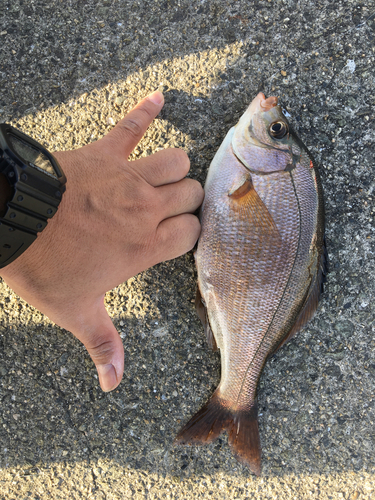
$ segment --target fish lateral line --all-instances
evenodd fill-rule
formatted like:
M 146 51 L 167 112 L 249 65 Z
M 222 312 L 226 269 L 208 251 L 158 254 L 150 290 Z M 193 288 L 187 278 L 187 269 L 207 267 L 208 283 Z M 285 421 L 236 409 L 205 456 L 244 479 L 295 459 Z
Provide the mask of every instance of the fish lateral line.
M 295 253 L 293 264 L 288 279 L 286 283 L 282 294 L 278 302 L 271 320 L 268 325 L 267 330 L 263 336 L 252 358 L 248 364 L 245 374 L 242 379 L 241 387 L 238 394 L 237 401 L 238 401 L 244 387 L 248 372 L 252 366 L 254 361 L 266 339 L 272 326 L 275 319 L 279 311 L 290 282 L 296 262 L 301 241 L 301 226 L 299 223 L 299 231 L 297 247 Z M 301 207 L 292 172 L 288 172 L 290 177 L 294 192 L 296 201 L 298 206 L 299 220 L 301 220 Z M 277 346 L 276 350 L 288 339 L 294 335 L 292 327 L 291 332 L 287 333 L 283 341 Z M 267 358 L 265 358 L 263 362 L 262 367 L 263 367 L 265 363 Z M 276 351 L 272 351 L 268 354 L 270 355 Z M 299 317 L 297 314 L 297 318 Z

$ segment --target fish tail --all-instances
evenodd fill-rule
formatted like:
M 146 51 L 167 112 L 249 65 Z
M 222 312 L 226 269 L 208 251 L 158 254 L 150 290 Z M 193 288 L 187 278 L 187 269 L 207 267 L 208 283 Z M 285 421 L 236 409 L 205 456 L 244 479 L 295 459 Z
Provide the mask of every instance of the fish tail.
M 217 390 L 211 398 L 188 422 L 179 432 L 174 442 L 176 444 L 187 445 L 192 444 L 197 445 L 201 445 L 213 442 L 225 429 L 228 433 L 228 440 L 234 456 L 254 473 L 259 477 L 261 470 L 261 450 L 258 426 L 258 411 L 257 402 L 254 401 L 249 409 L 245 410 L 233 411 L 218 395 Z

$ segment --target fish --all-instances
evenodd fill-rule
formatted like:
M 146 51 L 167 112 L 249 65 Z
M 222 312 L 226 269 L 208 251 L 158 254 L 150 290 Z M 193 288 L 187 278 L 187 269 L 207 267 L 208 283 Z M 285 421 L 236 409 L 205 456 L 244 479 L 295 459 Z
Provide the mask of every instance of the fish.
M 261 447 L 258 423 L 257 388 L 260 376 L 267 359 L 308 322 L 316 311 L 327 272 L 327 256 L 324 233 L 324 207 L 322 187 L 317 167 L 306 147 L 293 131 L 275 96 L 267 97 L 260 92 L 251 103 L 236 125 L 230 129 L 210 165 L 205 184 L 205 196 L 200 215 L 202 228 L 195 256 L 198 278 L 196 307 L 203 324 L 209 345 L 214 350 L 220 349 L 221 365 L 220 383 L 210 399 L 186 424 L 178 433 L 174 444 L 189 445 L 201 445 L 213 442 L 222 432 L 227 431 L 229 445 L 235 457 L 257 475 L 261 474 Z

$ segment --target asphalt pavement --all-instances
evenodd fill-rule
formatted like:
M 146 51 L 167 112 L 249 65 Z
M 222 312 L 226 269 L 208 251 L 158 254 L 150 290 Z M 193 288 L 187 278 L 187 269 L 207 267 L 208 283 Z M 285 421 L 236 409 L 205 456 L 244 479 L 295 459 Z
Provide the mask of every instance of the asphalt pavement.
M 296 1 L 156 0 L 152 1 L 0 0 L 0 122 L 10 122 L 46 145 L 52 151 L 76 148 L 102 137 L 141 98 L 157 88 L 164 92 L 166 105 L 131 157 L 146 156 L 164 147 L 180 147 L 188 153 L 191 163 L 190 176 L 204 183 L 209 164 L 223 139 L 258 91 L 277 96 L 293 127 L 319 163 L 325 197 L 330 274 L 317 314 L 307 327 L 268 361 L 259 385 L 259 424 L 263 455 L 263 473 L 258 479 L 232 457 L 225 435 L 207 447 L 174 447 L 173 440 L 182 424 L 208 399 L 220 379 L 220 354 L 210 352 L 194 308 L 196 277 L 192 253 L 145 271 L 106 294 L 106 304 L 125 346 L 125 371 L 122 383 L 112 394 L 101 393 L 93 364 L 80 342 L 0 284 L 0 499 L 196 499 L 330 499 L 361 500 L 375 498 L 375 339 L 374 335 L 375 215 L 374 145 L 375 141 L 375 7 L 374 1 Z

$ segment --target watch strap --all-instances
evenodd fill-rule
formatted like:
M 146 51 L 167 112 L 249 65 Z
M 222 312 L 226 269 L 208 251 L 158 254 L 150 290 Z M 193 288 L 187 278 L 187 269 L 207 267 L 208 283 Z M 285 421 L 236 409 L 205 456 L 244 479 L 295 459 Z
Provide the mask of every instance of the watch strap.
M 2 220 L 0 223 L 0 240 L 1 244 L 0 253 L 0 268 L 4 267 L 14 260 L 30 246 L 37 237 L 37 233 L 32 233 L 9 225 Z

